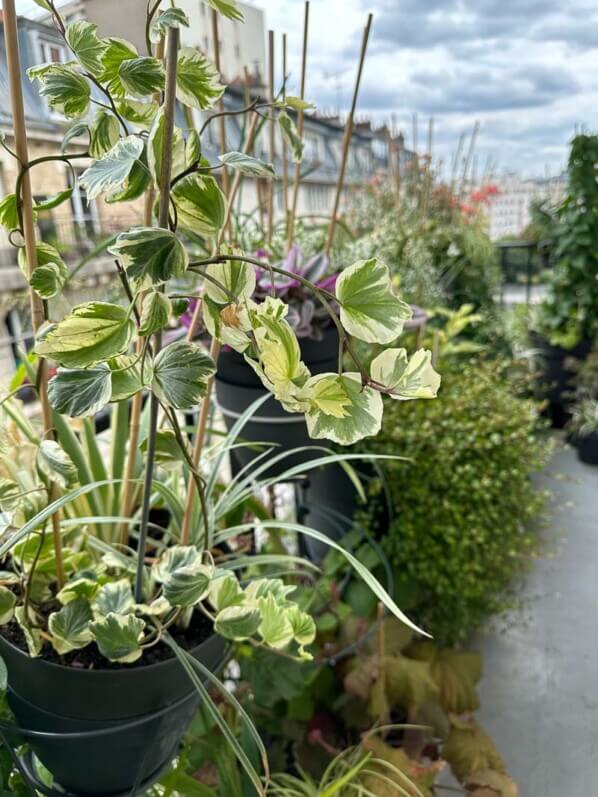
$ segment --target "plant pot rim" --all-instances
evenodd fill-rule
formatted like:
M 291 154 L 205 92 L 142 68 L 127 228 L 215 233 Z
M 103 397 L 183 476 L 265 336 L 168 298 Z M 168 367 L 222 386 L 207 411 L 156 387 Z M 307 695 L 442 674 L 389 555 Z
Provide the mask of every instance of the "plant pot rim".
M 76 673 L 109 676 L 113 677 L 124 673 L 141 671 L 148 672 L 153 672 L 171 664 L 177 660 L 175 654 L 153 664 L 136 665 L 136 662 L 129 665 L 124 665 L 118 668 L 81 668 L 69 666 L 46 660 L 41 656 L 32 657 L 8 639 L 0 631 L 0 658 L 2 653 L 1 648 L 4 643 L 24 659 L 57 671 L 67 671 Z M 186 652 L 193 654 L 204 645 L 219 635 L 214 632 L 193 647 L 186 649 Z

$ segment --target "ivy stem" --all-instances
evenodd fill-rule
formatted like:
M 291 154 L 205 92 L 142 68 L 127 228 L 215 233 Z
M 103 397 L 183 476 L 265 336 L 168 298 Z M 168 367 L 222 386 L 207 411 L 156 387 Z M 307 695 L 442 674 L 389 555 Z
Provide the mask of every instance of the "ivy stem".
M 165 59 L 166 75 L 166 82 L 163 107 L 164 111 L 164 145 L 162 149 L 162 158 L 159 183 L 159 207 L 158 226 L 168 230 L 168 216 L 170 200 L 170 179 L 171 175 L 176 91 L 176 77 L 179 31 L 177 27 L 170 27 L 167 34 Z M 143 586 L 144 562 L 149 526 L 149 518 L 154 470 L 156 440 L 158 424 L 159 400 L 152 391 L 150 398 L 150 407 L 141 517 L 140 525 L 135 586 L 135 597 L 137 602 L 143 602 Z M 154 339 L 154 353 L 159 352 L 161 345 L 161 336 L 158 332 Z
M 21 208 L 23 233 L 29 279 L 37 267 L 37 249 L 29 166 L 28 148 L 23 99 L 16 13 L 14 0 L 7 0 L 4 4 L 4 30 L 10 94 L 14 123 L 15 150 L 21 167 L 19 184 L 20 196 L 17 194 L 17 205 Z M 48 379 L 47 361 L 40 357 L 38 372 L 39 399 L 42 413 L 44 438 L 53 439 L 53 419 L 47 391 Z M 59 512 L 53 514 L 51 519 L 58 589 L 64 585 L 64 569 L 60 520 Z M 30 286 L 29 293 L 33 330 L 37 332 L 45 320 L 45 305 Z M 56 484 L 50 481 L 48 499 L 51 503 L 57 496 Z

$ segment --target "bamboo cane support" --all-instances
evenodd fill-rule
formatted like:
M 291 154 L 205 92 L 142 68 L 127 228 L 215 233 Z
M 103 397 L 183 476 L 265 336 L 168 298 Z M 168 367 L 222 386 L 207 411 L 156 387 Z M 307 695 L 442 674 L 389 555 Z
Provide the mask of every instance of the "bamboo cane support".
M 288 184 L 288 165 L 287 160 L 288 154 L 288 150 L 285 138 L 282 137 L 281 159 L 282 163 L 282 187 L 284 216 L 285 224 L 288 224 L 289 205 Z M 282 35 L 282 77 L 283 81 L 282 88 L 282 100 L 286 102 L 287 62 L 287 36 L 285 32 Z
M 218 13 L 215 9 L 212 9 L 211 15 L 214 56 L 214 63 L 219 75 L 221 71 L 221 62 Z M 218 118 L 220 145 L 222 153 L 227 152 L 226 119 L 223 115 Z M 230 189 L 230 177 L 227 167 L 223 165 L 222 174 L 222 189 L 225 197 L 228 197 Z M 227 230 L 228 237 L 231 242 L 233 237 L 231 220 L 229 219 Z M 221 97 L 217 104 L 217 110 L 220 114 L 224 109 L 224 103 Z
M 358 67 L 350 111 L 346 122 L 342 147 L 341 161 L 339 171 L 332 214 L 327 236 L 325 251 L 328 256 L 332 247 L 341 197 L 344 185 L 344 181 L 347 161 L 351 140 L 355 113 L 365 58 L 373 16 L 370 13 L 364 30 Z
M 24 239 L 28 273 L 30 278 L 37 267 L 36 234 L 33 212 L 33 203 L 29 169 L 28 147 L 23 98 L 18 37 L 17 18 L 14 0 L 5 0 L 3 20 L 10 95 L 12 109 L 15 141 L 15 149 L 21 169 L 25 169 L 21 183 L 21 197 L 16 200 L 21 202 Z M 48 371 L 46 360 L 39 358 L 38 386 L 44 436 L 47 439 L 54 439 L 52 412 L 47 393 Z M 51 516 L 52 534 L 56 563 L 57 585 L 59 589 L 64 585 L 64 570 L 60 521 L 60 515 L 57 511 Z M 36 333 L 45 321 L 45 309 L 41 299 L 30 287 L 29 294 L 33 331 Z M 50 502 L 57 497 L 56 485 L 50 481 L 48 498 Z
M 301 173 L 301 163 L 296 163 L 295 168 L 293 186 L 290 210 L 288 215 L 287 246 L 289 251 L 293 243 L 294 235 L 294 227 L 297 210 Z M 305 4 L 304 17 L 303 38 L 301 72 L 300 91 L 299 95 L 301 100 L 305 99 L 306 70 L 309 24 L 309 17 L 310 1 L 306 0 Z M 297 114 L 297 131 L 300 138 L 302 137 L 304 125 L 304 112 L 301 108 Z
M 275 69 L 274 56 L 275 52 L 274 41 L 274 31 L 269 29 L 268 36 L 269 87 L 269 99 L 270 103 L 274 103 L 275 93 L 274 80 L 275 82 Z M 267 226 L 267 241 L 271 244 L 274 224 L 274 199 L 275 179 L 273 178 L 268 181 Z M 275 165 L 275 140 L 276 122 L 273 109 L 270 107 L 269 121 L 268 125 L 269 131 L 269 154 L 270 162 Z

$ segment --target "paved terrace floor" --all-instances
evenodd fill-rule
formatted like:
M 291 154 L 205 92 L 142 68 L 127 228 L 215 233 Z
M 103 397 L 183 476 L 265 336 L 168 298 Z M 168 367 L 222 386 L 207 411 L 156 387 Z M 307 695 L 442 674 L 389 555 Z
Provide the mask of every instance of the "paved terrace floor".
M 519 785 L 521 797 L 584 797 L 598 793 L 598 468 L 581 464 L 569 447 L 558 450 L 549 469 L 539 480 L 553 492 L 554 511 L 552 525 L 546 536 L 546 551 L 527 578 L 523 593 L 523 610 L 511 619 L 505 630 L 488 633 L 478 639 L 475 647 L 483 653 L 485 674 L 480 686 L 481 708 L 478 718 L 497 744 L 511 774 Z

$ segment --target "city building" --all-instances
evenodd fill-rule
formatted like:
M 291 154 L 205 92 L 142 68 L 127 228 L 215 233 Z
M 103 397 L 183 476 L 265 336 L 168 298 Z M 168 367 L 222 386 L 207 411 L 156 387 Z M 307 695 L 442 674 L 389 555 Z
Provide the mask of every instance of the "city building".
M 490 238 L 494 241 L 509 238 L 517 238 L 531 222 L 531 209 L 532 203 L 545 200 L 557 205 L 563 198 L 566 188 L 566 176 L 562 175 L 554 178 L 523 178 L 515 174 L 506 174 L 493 178 L 492 182 L 498 190 L 496 194 L 491 197 L 487 208 L 488 228 Z

